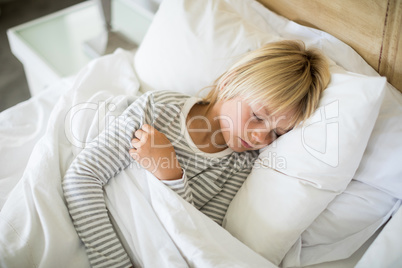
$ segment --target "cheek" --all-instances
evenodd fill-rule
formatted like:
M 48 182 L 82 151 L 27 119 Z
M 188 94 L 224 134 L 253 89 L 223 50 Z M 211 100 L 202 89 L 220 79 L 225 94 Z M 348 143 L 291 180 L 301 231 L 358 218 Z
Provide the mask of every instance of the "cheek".
M 253 132 L 258 129 L 261 129 L 261 127 L 257 122 L 256 124 L 253 120 L 249 119 L 250 120 L 244 120 L 241 124 L 242 128 L 241 129 L 245 136 L 250 137 L 252 132 Z
M 242 120 L 240 116 L 233 113 L 231 114 L 227 114 L 221 117 L 220 120 L 220 124 L 222 131 L 229 131 L 231 132 L 238 131 L 239 128 L 242 124 Z
M 243 135 L 246 133 L 245 128 L 252 122 L 250 115 L 251 112 L 247 105 L 234 101 L 223 105 L 221 109 L 221 113 L 220 124 L 222 132 L 229 132 L 235 135 Z
M 220 123 L 221 131 L 224 132 L 231 131 L 234 127 L 233 122 L 234 121 L 230 119 L 232 118 L 225 117 L 220 119 Z

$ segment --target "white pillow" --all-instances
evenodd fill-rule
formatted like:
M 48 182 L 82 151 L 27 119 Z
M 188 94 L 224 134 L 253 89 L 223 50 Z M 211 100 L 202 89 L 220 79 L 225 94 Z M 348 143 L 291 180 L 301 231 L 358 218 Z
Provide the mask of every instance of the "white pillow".
M 363 182 L 383 191 L 398 199 L 402 199 L 402 164 L 401 166 L 402 154 L 402 94 L 388 84 L 385 93 L 383 103 L 380 109 L 379 115 L 372 133 L 362 160 L 355 176 L 354 179 Z
M 364 183 L 352 180 L 342 194 L 338 195 L 307 229 L 301 236 L 298 241 L 287 254 L 282 263 L 282 267 L 299 267 L 348 258 L 366 242 L 390 217 L 400 207 L 400 201 L 384 192 Z
M 400 163 L 402 156 L 402 107 L 402 95 L 394 88 L 388 84 L 385 90 L 385 95 L 373 130 L 361 162 L 352 182 L 348 186 L 345 192 L 336 197 L 307 229 L 287 254 L 283 262 L 283 267 L 303 266 L 347 258 L 351 255 L 369 239 L 377 229 L 383 225 L 398 206 L 402 197 L 402 167 Z
M 285 255 L 302 233 L 317 217 L 338 194 L 342 193 L 352 179 L 360 162 L 368 140 L 378 114 L 383 95 L 386 82 L 385 78 L 362 76 L 331 68 L 331 81 L 328 87 L 324 92 L 318 110 L 307 120 L 303 126 L 299 126 L 280 138 L 261 152 L 252 172 L 230 205 L 224 223 L 225 228 L 240 240 L 275 264 L 279 264 Z
M 209 0 L 196 1 L 190 0 L 165 0 L 161 4 L 147 33 L 136 54 L 134 61 L 137 73 L 142 85 L 142 90 L 172 90 L 195 96 L 203 88 L 209 86 L 244 53 L 257 48 L 270 41 L 278 40 L 279 36 L 275 33 L 257 12 L 249 8 L 250 0 L 215 1 Z

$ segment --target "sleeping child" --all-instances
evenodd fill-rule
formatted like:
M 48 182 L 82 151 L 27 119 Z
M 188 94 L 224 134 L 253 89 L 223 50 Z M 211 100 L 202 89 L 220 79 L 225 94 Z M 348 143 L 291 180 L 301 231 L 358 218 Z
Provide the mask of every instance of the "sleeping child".
M 63 180 L 63 188 L 69 211 L 78 234 L 86 248 L 90 263 L 94 267 L 132 267 L 131 262 L 110 221 L 104 197 L 103 186 L 118 173 L 133 163 L 139 164 L 179 195 L 217 223 L 221 225 L 229 204 L 251 171 L 254 161 L 258 155 L 258 151 L 308 118 L 316 109 L 322 92 L 329 82 L 330 76 L 328 65 L 323 55 L 315 50 L 307 50 L 302 42 L 292 41 L 282 41 L 268 44 L 247 54 L 217 79 L 209 94 L 203 99 L 189 96 L 175 92 L 157 91 L 145 93 L 134 102 L 96 138 L 97 146 L 85 148 L 72 163 Z

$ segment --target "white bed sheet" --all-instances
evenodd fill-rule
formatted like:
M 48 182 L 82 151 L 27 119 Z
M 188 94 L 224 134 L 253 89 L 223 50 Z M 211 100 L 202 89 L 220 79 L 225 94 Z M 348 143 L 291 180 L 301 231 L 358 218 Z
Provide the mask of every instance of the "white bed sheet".
M 35 134 L 29 141 L 38 140 L 32 151 L 21 179 L 10 193 L 0 212 L 0 267 L 58 267 L 61 262 L 66 267 L 89 267 L 85 250 L 76 233 L 66 207 L 61 186 L 61 180 L 65 171 L 69 166 L 74 156 L 81 150 L 83 145 L 92 140 L 105 125 L 105 119 L 109 120 L 120 113 L 132 102 L 139 87 L 132 65 L 133 54 L 120 50 L 114 54 L 94 61 L 78 75 L 73 87 L 60 97 L 54 106 L 43 107 L 38 104 L 44 100 L 39 98 L 13 109 L 16 116 L 10 123 L 17 124 L 25 120 L 23 111 L 29 111 L 33 118 L 37 118 L 45 128 L 40 127 L 43 134 Z M 203 267 L 275 267 L 271 263 L 249 249 L 217 224 L 179 197 L 151 174 L 134 165 L 118 175 L 106 188 L 106 200 L 112 216 L 134 263 L 142 267 L 186 267 L 190 266 Z M 19 154 L 26 154 L 25 148 L 4 147 L 3 154 L 14 152 L 13 159 L 18 159 Z M 13 136 L 19 141 L 30 136 L 25 131 Z M 45 116 L 36 117 L 43 112 L 51 112 L 47 125 Z M 0 132 L 12 134 L 10 129 L 3 128 Z M 49 97 L 48 101 L 57 101 L 57 92 L 53 98 Z M 5 166 L 5 174 L 14 170 Z
M 72 86 L 72 79 L 64 79 L 51 86 L 41 94 L 32 98 L 27 101 L 18 104 L 0 113 L 0 162 L 2 166 L 0 170 L 0 211 L 3 206 L 7 198 L 9 193 L 15 186 L 23 174 L 33 148 L 39 139 L 44 135 L 51 111 L 53 110 L 54 106 L 58 99 L 68 88 Z
M 392 267 L 402 267 L 402 206 L 393 216 L 387 225 L 383 229 L 378 237 L 374 241 L 357 264 L 355 268 L 362 268 L 369 267 L 373 268 Z

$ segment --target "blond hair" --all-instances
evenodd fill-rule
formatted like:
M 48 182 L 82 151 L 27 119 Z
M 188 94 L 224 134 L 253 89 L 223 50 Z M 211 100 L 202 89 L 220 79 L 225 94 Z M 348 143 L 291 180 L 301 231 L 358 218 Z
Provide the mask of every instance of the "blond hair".
M 248 53 L 215 81 L 213 88 L 204 99 L 205 102 L 209 102 L 210 107 L 218 101 L 231 99 L 237 97 L 241 97 L 251 103 L 257 102 L 268 105 L 271 112 L 270 116 L 281 115 L 292 110 L 293 117 L 289 120 L 292 128 L 312 115 L 318 105 L 321 94 L 328 84 L 330 79 L 330 74 L 328 64 L 326 58 L 316 49 L 306 49 L 304 43 L 300 41 L 296 41 L 286 40 L 277 42 L 269 43 L 258 49 Z

